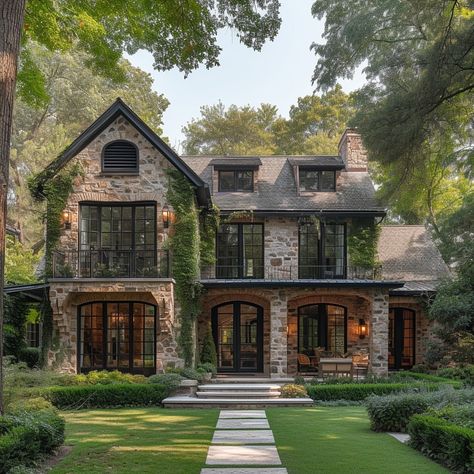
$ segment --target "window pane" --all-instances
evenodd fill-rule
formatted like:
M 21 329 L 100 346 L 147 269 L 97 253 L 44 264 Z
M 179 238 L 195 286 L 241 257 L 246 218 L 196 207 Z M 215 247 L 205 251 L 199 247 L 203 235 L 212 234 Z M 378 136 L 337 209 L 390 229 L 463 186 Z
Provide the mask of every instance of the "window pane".
M 318 191 L 318 181 L 319 183 L 318 175 L 318 171 L 299 169 L 299 185 L 301 191 Z
M 320 178 L 320 190 L 323 191 L 334 191 L 335 189 L 335 172 L 333 171 L 321 171 Z
M 219 178 L 219 191 L 225 192 L 226 191 L 235 191 L 234 171 L 219 171 L 218 180 Z
M 253 191 L 253 171 L 240 171 L 236 172 L 237 176 L 237 191 Z

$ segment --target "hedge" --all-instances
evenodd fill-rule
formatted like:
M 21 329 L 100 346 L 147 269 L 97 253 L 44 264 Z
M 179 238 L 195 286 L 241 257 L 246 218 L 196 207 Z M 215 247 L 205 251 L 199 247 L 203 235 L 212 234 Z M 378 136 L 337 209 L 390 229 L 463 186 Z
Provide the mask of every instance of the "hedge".
M 64 442 L 64 429 L 65 425 L 64 420 L 60 417 L 52 410 L 42 410 L 35 412 L 26 412 L 0 417 L 0 474 L 8 473 L 12 469 L 19 466 L 31 466 L 45 455 L 51 453 Z
M 364 400 L 372 395 L 383 395 L 403 391 L 418 389 L 431 390 L 435 390 L 439 388 L 441 384 L 427 383 L 413 383 L 409 384 L 405 383 L 353 383 L 351 384 L 315 384 L 307 385 L 306 388 L 309 396 L 314 400 L 330 401 L 335 400 L 346 400 L 357 401 Z
M 163 399 L 169 395 L 169 388 L 161 384 L 121 384 L 99 385 L 70 386 L 62 387 L 51 387 L 40 391 L 39 394 L 48 400 L 55 406 L 62 409 L 73 408 L 99 408 L 133 406 L 149 406 L 160 405 Z
M 452 471 L 467 473 L 474 473 L 474 430 L 456 425 L 450 422 L 434 416 L 426 415 L 414 415 L 411 419 L 407 429 L 411 437 L 410 444 L 424 454 L 448 467 Z
M 366 404 L 371 424 L 371 428 L 375 431 L 391 431 L 402 432 L 406 431 L 408 423 L 413 415 L 422 413 L 431 408 L 440 408 L 451 404 L 455 404 L 469 403 L 474 401 L 474 390 L 465 389 L 460 390 L 447 389 L 432 392 L 410 393 L 401 393 L 382 396 L 372 396 L 366 400 Z

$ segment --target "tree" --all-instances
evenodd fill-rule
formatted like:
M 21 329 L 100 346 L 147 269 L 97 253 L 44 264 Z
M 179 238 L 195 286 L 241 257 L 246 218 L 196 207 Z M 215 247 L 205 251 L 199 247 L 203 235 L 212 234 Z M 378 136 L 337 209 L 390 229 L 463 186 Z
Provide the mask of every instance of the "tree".
M 314 95 L 299 98 L 297 104 L 290 108 L 288 119 L 281 117 L 276 107 L 269 104 L 262 104 L 258 107 L 231 105 L 227 110 L 222 103 L 201 107 L 201 116 L 188 123 L 183 129 L 185 136 L 184 149 L 187 154 L 236 155 L 263 154 L 336 154 L 339 140 L 353 112 L 351 96 L 343 92 L 341 87 L 337 86 L 334 90 L 320 96 Z
M 45 79 L 45 89 L 48 99 L 39 107 L 32 106 L 21 98 L 17 98 L 14 114 L 10 166 L 10 191 L 8 203 L 8 221 L 20 231 L 20 241 L 30 248 L 43 238 L 43 211 L 33 199 L 28 191 L 27 182 L 28 177 L 39 172 L 50 162 L 78 135 L 118 97 L 122 97 L 157 133 L 162 134 L 162 115 L 169 103 L 164 96 L 153 91 L 153 80 L 150 75 L 132 66 L 127 60 L 121 60 L 119 64 L 124 72 L 124 80 L 120 83 L 98 76 L 83 66 L 87 61 L 88 55 L 79 51 L 60 53 L 53 53 L 38 45 L 30 45 L 30 54 Z
M 37 279 L 35 275 L 35 269 L 39 262 L 39 256 L 23 246 L 20 242 L 8 239 L 6 249 L 5 272 L 5 282 L 9 284 L 21 284 L 34 283 Z
M 356 95 L 357 113 L 353 121 L 361 131 L 371 159 L 381 164 L 383 175 L 389 178 L 383 192 L 394 202 L 400 198 L 410 205 L 423 207 L 416 212 L 418 219 L 428 218 L 435 226 L 435 207 L 430 208 L 433 195 L 439 192 L 440 183 L 454 185 L 461 173 L 471 174 L 474 162 L 472 117 L 474 110 L 474 11 L 469 0 L 424 0 L 416 2 L 405 0 L 361 2 L 357 0 L 315 0 L 312 13 L 319 18 L 325 17 L 324 44 L 312 44 L 318 59 L 312 80 L 323 90 L 334 87 L 338 79 L 351 77 L 357 67 L 363 66 L 368 82 Z

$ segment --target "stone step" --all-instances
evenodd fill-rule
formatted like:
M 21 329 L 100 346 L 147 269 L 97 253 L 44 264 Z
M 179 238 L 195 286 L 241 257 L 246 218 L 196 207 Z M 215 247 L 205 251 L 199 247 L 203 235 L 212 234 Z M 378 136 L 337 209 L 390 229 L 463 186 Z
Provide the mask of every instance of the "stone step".
M 276 384 L 280 386 L 294 381 L 294 378 L 272 378 L 266 377 L 236 376 L 222 376 L 218 375 L 217 378 L 213 378 L 211 381 L 212 384 L 271 384 L 275 385 Z M 312 379 L 312 377 L 308 377 L 308 381 Z
M 241 391 L 245 392 L 254 391 L 268 391 L 266 392 L 279 391 L 282 386 L 275 384 L 242 384 L 206 384 L 198 385 L 198 391 L 210 391 L 214 392 L 219 391 Z
M 271 468 L 267 467 L 259 468 L 243 468 L 235 467 L 225 468 L 219 467 L 221 468 L 204 468 L 201 470 L 201 474 L 288 474 L 287 468 Z
M 301 407 L 307 407 L 312 406 L 314 402 L 311 398 L 238 398 L 230 399 L 208 398 L 201 399 L 196 397 L 184 396 L 173 396 L 164 399 L 162 403 L 165 408 L 214 408 L 245 409 L 254 408 L 256 409 L 270 407 L 288 407 L 292 406 Z
M 198 391 L 196 394 L 198 398 L 228 398 L 232 399 L 237 398 L 278 398 L 280 395 L 280 391 L 237 391 L 227 390 L 225 391 Z

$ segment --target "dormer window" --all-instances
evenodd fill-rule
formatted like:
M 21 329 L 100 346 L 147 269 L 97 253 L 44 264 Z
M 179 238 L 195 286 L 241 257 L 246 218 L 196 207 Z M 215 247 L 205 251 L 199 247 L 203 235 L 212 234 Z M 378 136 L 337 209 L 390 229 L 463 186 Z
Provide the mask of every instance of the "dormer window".
M 299 168 L 299 191 L 318 192 L 332 192 L 336 190 L 336 174 L 334 170 L 322 170 L 307 168 Z
M 253 183 L 254 181 L 253 170 L 238 169 L 240 170 L 222 170 L 218 171 L 218 188 L 219 192 L 253 192 Z
M 134 143 L 124 140 L 116 140 L 106 145 L 103 150 L 102 159 L 102 172 L 109 174 L 137 174 L 139 170 L 139 156 L 138 149 Z

